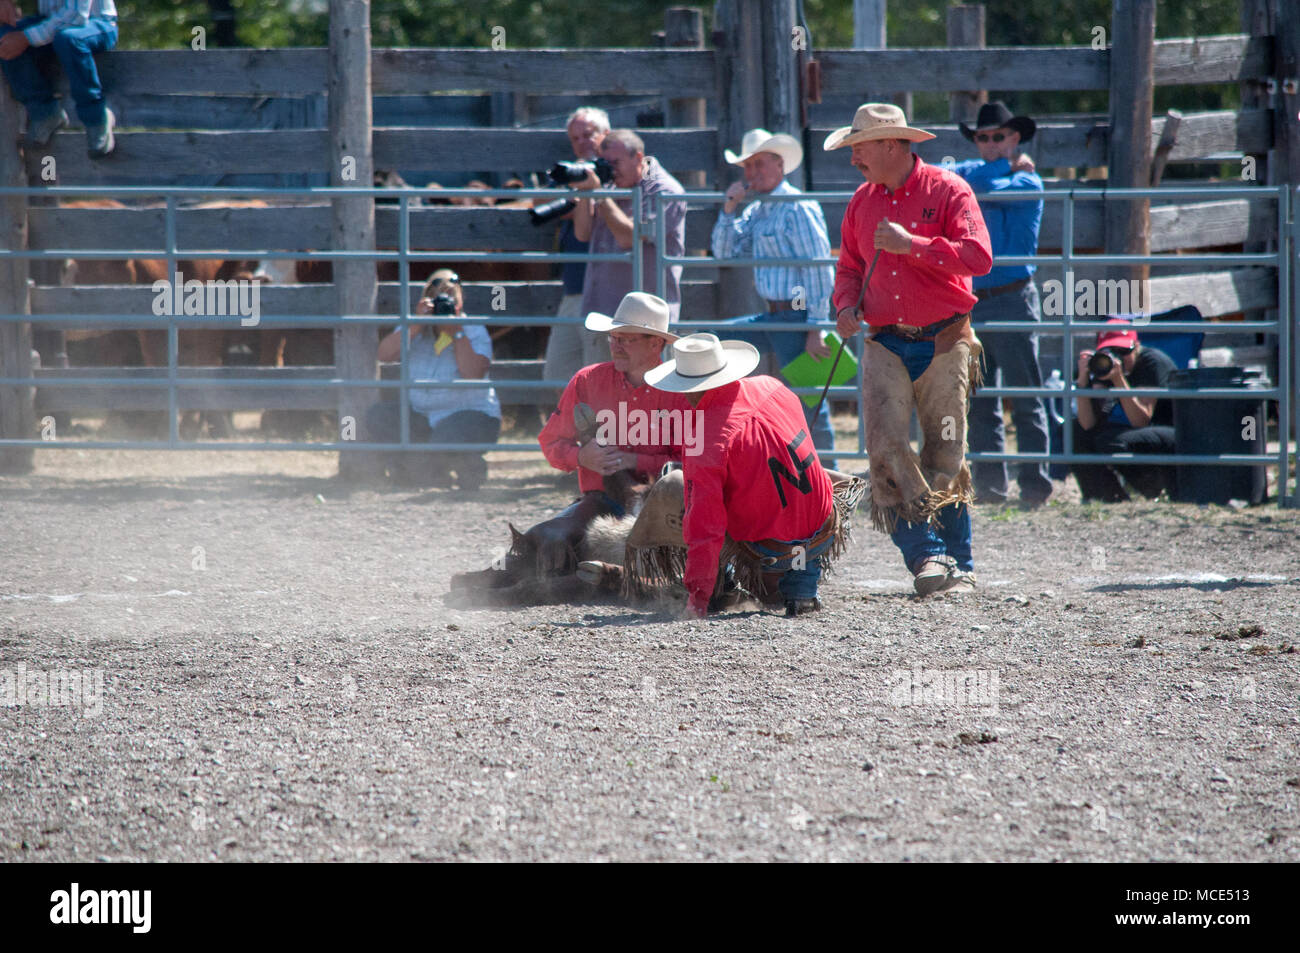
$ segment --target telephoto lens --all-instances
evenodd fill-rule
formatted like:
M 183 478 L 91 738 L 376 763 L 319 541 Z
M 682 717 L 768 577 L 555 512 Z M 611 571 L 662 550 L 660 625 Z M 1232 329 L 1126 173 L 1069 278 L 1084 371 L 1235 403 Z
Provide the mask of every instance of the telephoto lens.
M 577 200 L 572 197 L 565 197 L 529 210 L 530 221 L 536 227 L 547 223 L 566 214 L 576 206 Z
M 1103 350 L 1095 353 L 1090 357 L 1088 364 L 1089 377 L 1092 382 L 1104 381 L 1111 373 L 1115 362 L 1112 355 Z

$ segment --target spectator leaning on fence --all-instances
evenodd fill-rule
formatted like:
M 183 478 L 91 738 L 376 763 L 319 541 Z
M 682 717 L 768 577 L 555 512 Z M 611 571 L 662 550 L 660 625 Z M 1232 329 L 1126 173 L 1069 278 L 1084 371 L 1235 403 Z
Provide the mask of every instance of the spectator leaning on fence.
M 579 323 L 567 324 L 557 323 L 551 327 L 546 350 L 544 375 L 545 379 L 568 381 L 582 367 L 609 360 L 609 351 L 604 336 L 587 330 Z M 580 107 L 571 114 L 566 125 L 566 131 L 576 160 L 587 161 L 598 158 L 601 145 L 610 128 L 608 116 L 604 110 L 591 107 Z M 556 318 L 577 320 L 583 317 L 583 292 L 586 264 L 582 262 L 571 262 L 561 265 L 563 296 L 556 312 Z M 575 213 L 571 212 L 563 219 L 559 232 L 559 252 L 579 255 L 588 251 L 589 243 L 576 237 L 573 219 Z
M 980 346 L 970 327 L 971 276 L 988 273 L 992 259 L 988 233 L 972 190 L 957 174 L 926 164 L 911 152 L 911 143 L 935 138 L 931 133 L 908 127 L 904 112 L 894 105 L 869 103 L 859 107 L 851 125 L 834 131 L 823 145 L 827 151 L 851 145 L 853 164 L 867 180 L 852 197 L 844 215 L 834 297 L 840 334 L 846 339 L 867 323 L 862 360 L 863 396 L 874 524 L 889 532 L 903 555 L 918 594 L 973 591 L 974 584 L 969 506 L 972 493 L 965 453 L 968 392 L 977 379 Z M 911 448 L 908 431 L 914 406 L 924 435 L 920 459 Z M 867 282 L 872 260 L 878 262 Z
M 801 192 L 784 178 L 799 167 L 803 158 L 803 148 L 793 136 L 770 133 L 760 128 L 745 133 L 739 156 L 728 149 L 724 154 L 728 163 L 743 167 L 744 179 L 731 185 L 712 233 L 712 251 L 716 258 L 752 257 L 756 258 L 825 259 L 831 255 L 827 228 L 821 206 L 814 201 L 780 202 L 753 202 L 737 215 L 740 206 L 748 200 L 768 195 L 795 195 Z M 767 312 L 730 321 L 732 326 L 824 321 L 829 318 L 830 299 L 834 284 L 834 268 L 829 265 L 779 265 L 753 268 L 754 284 Z M 818 361 L 831 353 L 819 328 L 798 332 L 741 332 L 728 330 L 729 335 L 755 345 L 760 351 L 774 354 L 780 367 L 789 363 L 805 350 Z M 828 404 L 823 402 L 815 420 L 806 404 L 804 413 L 815 447 L 825 455 L 833 455 L 834 439 Z M 835 460 L 827 458 L 823 465 L 833 469 Z
M 973 277 L 973 291 L 978 300 L 972 311 L 973 321 L 1016 321 L 1031 326 L 1020 332 L 981 331 L 985 384 L 1010 387 L 1042 387 L 1037 336 L 1030 328 L 1041 320 L 1039 294 L 1033 279 L 1035 265 L 997 265 L 987 274 Z M 962 135 L 975 143 L 982 159 L 958 163 L 953 169 L 978 192 L 1044 191 L 1031 159 L 1021 152 L 1021 145 L 1032 138 L 1037 126 L 1030 116 L 1014 116 L 1002 101 L 982 105 L 974 129 L 961 122 Z M 1043 201 L 981 202 L 994 256 L 1036 256 Z M 1049 442 L 1044 400 L 1036 397 L 1012 398 L 1012 415 L 1019 452 L 1046 454 Z M 1005 437 L 1001 398 L 973 398 L 969 420 L 971 450 L 1004 453 Z M 971 466 L 977 503 L 1004 503 L 1008 494 L 1008 470 L 1005 462 L 979 461 Z M 1035 507 L 1044 504 L 1053 490 L 1045 461 L 1020 463 L 1018 477 L 1021 504 Z
M 664 277 L 655 273 L 655 218 L 661 212 L 665 217 L 666 255 L 684 255 L 686 205 L 684 201 L 667 201 L 659 210 L 651 197 L 661 192 L 680 194 L 685 191 L 679 182 L 664 170 L 656 158 L 646 155 L 643 141 L 634 131 L 623 129 L 611 131 L 602 142 L 601 154 L 613 167 L 613 188 L 638 190 L 641 194 L 641 234 L 644 289 L 668 302 L 671 321 L 679 320 L 681 265 L 670 267 Z M 588 241 L 591 254 L 623 253 L 633 247 L 632 198 L 614 200 L 595 196 L 579 202 L 574 215 L 575 237 Z M 588 263 L 584 280 L 582 311 L 589 313 L 613 314 L 625 295 L 635 290 L 631 262 L 606 261 Z M 591 172 L 575 188 L 588 192 L 598 189 L 601 183 L 595 172 Z
M 1175 448 L 1172 401 L 1149 397 L 1123 396 L 1128 388 L 1166 388 L 1176 368 L 1174 362 L 1159 349 L 1140 345 L 1135 332 L 1125 319 L 1111 319 L 1111 323 L 1123 326 L 1099 333 L 1095 350 L 1084 350 L 1079 353 L 1076 386 L 1082 389 L 1108 389 L 1106 398 L 1087 398 L 1080 396 L 1074 428 L 1074 446 L 1077 453 L 1174 454 Z M 1162 490 L 1173 491 L 1174 466 L 1132 464 L 1112 467 L 1104 464 L 1076 464 L 1072 467 L 1085 501 L 1121 502 L 1130 499 L 1116 475 L 1147 497 L 1157 497 Z M 1091 367 L 1097 353 L 1110 356 L 1109 368 Z
M 68 116 L 56 98 L 49 78 L 42 72 L 56 56 L 68 79 L 78 116 L 86 128 L 88 152 L 92 158 L 102 158 L 114 150 L 114 115 L 106 106 L 93 54 L 114 48 L 118 37 L 115 0 L 38 0 L 39 15 L 23 17 L 13 0 L 0 0 L 0 64 L 13 92 L 26 108 L 28 118 L 26 140 L 28 147 L 45 147 L 58 130 L 68 124 Z
M 410 388 L 409 430 L 411 442 L 494 444 L 500 435 L 501 410 L 494 388 L 443 388 L 423 386 Z M 407 351 L 410 378 L 449 382 L 457 379 L 480 380 L 486 377 L 492 360 L 491 338 L 483 325 L 440 324 L 410 326 Z M 482 453 L 395 451 L 383 455 L 393 481 L 414 486 L 449 486 L 453 470 L 458 487 L 476 491 L 486 479 L 487 464 Z M 430 276 L 415 313 L 464 315 L 460 278 L 451 269 L 438 269 Z M 383 401 L 370 408 L 366 439 L 373 442 L 396 442 L 400 440 L 400 404 L 396 401 Z M 385 362 L 401 359 L 400 326 L 379 342 L 378 359 Z

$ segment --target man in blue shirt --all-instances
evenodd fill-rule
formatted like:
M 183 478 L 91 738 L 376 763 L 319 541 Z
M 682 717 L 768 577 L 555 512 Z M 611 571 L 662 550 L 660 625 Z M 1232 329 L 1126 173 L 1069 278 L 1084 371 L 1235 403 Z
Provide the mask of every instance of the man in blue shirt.
M 1037 124 L 1028 116 L 1014 116 L 1003 102 L 997 101 L 981 106 L 973 129 L 961 122 L 962 135 L 975 143 L 982 159 L 958 163 L 953 169 L 978 193 L 1024 191 L 1043 192 L 1043 186 L 1031 160 L 1021 152 L 1022 145 L 1033 137 Z M 979 300 L 972 311 L 972 322 L 1019 321 L 1034 323 L 1041 321 L 1039 294 L 1033 281 L 1034 265 L 995 265 L 988 274 L 973 278 L 974 293 Z M 985 382 L 991 386 L 1042 387 L 1037 335 L 1028 329 L 1029 333 L 978 331 L 984 347 Z M 1035 256 L 1044 202 L 1020 200 L 980 202 L 995 256 Z M 1001 398 L 979 397 L 972 399 L 969 420 L 969 449 L 979 452 L 1004 452 L 1005 438 Z M 1012 398 L 1012 414 L 1020 453 L 1046 453 L 1048 448 L 1047 419 L 1042 399 Z M 1005 462 L 973 462 L 972 472 L 977 503 L 1003 503 L 1008 497 L 1008 472 Z M 1045 463 L 1028 462 L 1020 464 L 1018 477 L 1021 505 L 1040 506 L 1050 497 L 1052 486 Z
M 783 134 L 774 135 L 761 128 L 746 132 L 739 156 L 728 149 L 723 152 L 729 164 L 741 166 L 745 178 L 731 185 L 710 238 L 715 258 L 750 257 L 758 258 L 825 259 L 831 256 L 828 232 L 821 206 L 814 201 L 770 202 L 752 201 L 766 195 L 800 194 L 785 178 L 801 164 L 804 150 L 796 138 Z M 768 309 L 762 314 L 733 319 L 729 324 L 756 327 L 769 323 L 825 322 L 830 316 L 830 300 L 834 285 L 833 265 L 775 265 L 753 268 L 755 288 Z M 832 353 L 822 339 L 824 329 L 812 328 L 806 332 L 728 331 L 728 336 L 754 345 L 762 353 L 773 353 L 780 368 L 806 351 L 818 361 Z M 823 466 L 833 469 L 834 436 L 827 401 L 813 420 L 811 408 L 804 404 L 805 418 Z M 825 374 L 830 375 L 832 362 L 825 362 Z

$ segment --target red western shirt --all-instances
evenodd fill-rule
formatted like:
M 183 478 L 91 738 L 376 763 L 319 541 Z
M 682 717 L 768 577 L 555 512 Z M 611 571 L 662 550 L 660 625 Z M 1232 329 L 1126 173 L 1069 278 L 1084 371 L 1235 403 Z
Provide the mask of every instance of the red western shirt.
M 653 479 L 668 460 L 681 460 L 683 435 L 694 440 L 694 431 L 685 433 L 685 415 L 694 410 L 684 396 L 654 389 L 647 385 L 635 386 L 610 361 L 581 368 L 565 388 L 556 412 L 549 419 L 538 438 L 543 453 L 553 467 L 566 472 L 579 471 L 579 487 L 582 492 L 604 489 L 602 474 L 578 465 L 579 446 L 573 419 L 573 407 L 579 403 L 587 403 L 605 425 L 598 430 L 598 436 L 608 436 L 604 444 L 637 454 L 636 469 L 638 473 Z M 659 418 L 652 427 L 649 422 L 659 410 L 678 413 L 673 417 Z
M 843 222 L 833 301 L 836 310 L 856 306 L 866 272 L 875 253 L 874 234 L 879 222 L 886 217 L 915 236 L 907 254 L 882 252 L 861 308 L 868 324 L 875 326 L 897 324 L 924 326 L 970 310 L 977 300 L 972 291 L 972 276 L 988 274 L 993 263 L 990 238 L 972 189 L 959 175 L 916 159 L 911 173 L 901 188 L 891 191 L 882 185 L 866 183 L 859 187 L 847 207 Z
M 704 614 L 712 594 L 725 535 L 741 541 L 775 539 L 792 542 L 808 538 L 818 531 L 832 511 L 831 484 L 816 455 L 799 399 L 777 379 L 758 375 L 705 392 L 696 408 L 703 412 L 703 437 L 698 454 L 686 453 L 683 457 L 686 505 L 683 530 L 688 549 L 684 580 L 694 611 Z

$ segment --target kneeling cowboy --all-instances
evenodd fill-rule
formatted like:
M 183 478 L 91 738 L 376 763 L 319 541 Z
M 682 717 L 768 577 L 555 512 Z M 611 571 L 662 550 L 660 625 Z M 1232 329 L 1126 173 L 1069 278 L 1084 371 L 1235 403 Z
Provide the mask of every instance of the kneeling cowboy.
M 833 496 L 831 479 L 821 465 L 809 435 L 801 403 L 780 381 L 764 376 L 745 378 L 758 365 L 759 353 L 750 343 L 722 340 L 703 332 L 679 339 L 673 346 L 673 359 L 645 373 L 646 383 L 659 390 L 685 395 L 696 409 L 703 435 L 698 454 L 685 453 L 682 464 L 685 487 L 682 534 L 686 549 L 683 579 L 692 612 L 705 616 L 722 574 L 720 567 L 734 562 L 737 583 L 767 602 L 784 602 L 787 617 L 819 610 L 817 591 L 822 569 L 845 547 L 848 537 L 847 516 L 852 507 Z

